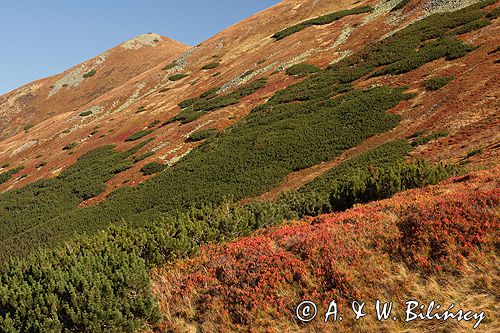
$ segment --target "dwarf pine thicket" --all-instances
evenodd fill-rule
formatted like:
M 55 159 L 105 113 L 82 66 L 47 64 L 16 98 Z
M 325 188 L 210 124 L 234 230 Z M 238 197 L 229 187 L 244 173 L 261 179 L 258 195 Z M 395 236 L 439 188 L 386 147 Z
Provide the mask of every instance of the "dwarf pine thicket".
M 172 75 L 167 78 L 171 81 L 177 81 L 182 79 L 188 76 L 190 74 L 183 73 L 179 73 L 177 74 Z
M 0 173 L 0 184 L 2 184 L 8 181 L 12 176 L 16 174 L 24 168 L 23 166 L 20 166 L 4 172 Z
M 449 133 L 445 131 L 439 131 L 429 134 L 423 133 L 414 137 L 411 143 L 412 146 L 415 147 L 426 143 L 432 140 L 433 140 L 446 137 L 450 134 Z
M 313 65 L 305 63 L 300 63 L 302 64 L 296 64 L 291 66 L 286 69 L 286 74 L 287 74 L 291 76 L 302 76 L 313 73 L 319 72 L 320 70 L 319 68 Z
M 202 70 L 208 70 L 216 68 L 221 64 L 218 62 L 215 62 L 207 64 L 202 67 Z
M 176 61 L 172 61 L 171 63 L 163 67 L 162 70 L 168 70 L 172 69 L 178 65 Z
M 134 162 L 138 162 L 143 160 L 149 157 L 154 155 L 156 153 L 153 151 L 149 151 L 147 152 L 142 154 L 134 157 L 133 160 Z
M 117 152 L 111 147 L 102 147 L 88 153 L 56 178 L 43 180 L 0 195 L 0 238 L 0 256 L 3 261 L 9 258 L 0 275 L 0 330 L 7 332 L 81 331 L 132 332 L 145 321 L 155 321 L 158 317 L 158 308 L 151 294 L 148 267 L 193 254 L 200 244 L 227 240 L 250 234 L 254 230 L 307 214 L 313 215 L 333 209 L 344 209 L 355 203 L 386 197 L 400 190 L 434 183 L 457 172 L 456 168 L 422 163 L 406 164 L 401 160 L 410 148 L 405 141 L 396 141 L 347 161 L 297 192 L 286 195 L 275 202 L 254 203 L 243 207 L 231 202 L 262 193 L 277 185 L 287 174 L 335 157 L 373 135 L 389 130 L 398 124 L 400 116 L 385 112 L 413 95 L 405 94 L 404 89 L 383 86 L 360 90 L 350 83 L 366 75 L 398 74 L 442 57 L 453 59 L 475 49 L 450 36 L 453 29 L 487 17 L 480 9 L 493 2 L 483 2 L 458 11 L 432 15 L 401 30 L 390 37 L 277 93 L 266 103 L 255 108 L 252 113 L 218 135 L 208 139 L 175 166 L 160 173 L 136 188 L 125 187 L 113 192 L 107 200 L 93 207 L 79 209 L 77 204 L 102 192 L 105 181 L 132 165 L 132 157 L 144 143 L 126 152 Z M 189 108 L 203 110 L 226 104 L 222 95 L 193 103 Z M 78 235 L 87 237 L 60 245 Z M 31 255 L 40 246 L 49 249 Z M 236 99 L 245 96 L 237 92 Z
M 313 216 L 334 211 L 340 211 L 350 208 L 355 204 L 388 198 L 395 193 L 436 183 L 444 179 L 461 173 L 461 168 L 454 165 L 445 165 L 441 164 L 431 165 L 422 160 L 414 164 L 408 164 L 401 161 L 401 156 L 395 156 L 392 162 L 380 165 L 376 162 L 383 161 L 384 157 L 378 155 L 384 152 L 389 147 L 382 147 L 382 149 L 377 149 L 352 160 L 345 164 L 333 169 L 322 177 L 308 184 L 297 192 L 285 193 L 279 198 L 280 202 L 287 205 L 300 216 L 308 215 Z M 377 160 L 377 156 L 382 159 Z
M 409 0 L 402 0 L 390 11 L 395 11 L 401 9 L 402 9 L 411 1 Z
M 424 85 L 426 89 L 432 91 L 437 90 L 445 86 L 451 81 L 455 78 L 452 76 L 442 76 L 440 77 L 433 77 L 424 81 Z
M 0 328 L 7 332 L 37 332 L 37 328 L 41 326 L 57 331 L 65 329 L 83 331 L 100 331 L 106 326 L 109 332 L 133 332 L 144 321 L 155 322 L 158 318 L 158 308 L 151 293 L 148 268 L 176 259 L 194 254 L 202 243 L 225 241 L 250 234 L 257 229 L 274 225 L 288 219 L 299 217 L 311 209 L 309 201 L 292 200 L 288 199 L 275 202 L 253 203 L 242 207 L 236 202 L 225 202 L 217 206 L 210 204 L 188 210 L 184 213 L 162 214 L 139 228 L 131 226 L 114 227 L 93 237 L 67 242 L 65 246 L 42 252 L 18 261 L 11 261 L 2 268 L 7 274 L 0 274 Z M 329 183 L 341 188 L 358 188 L 365 182 L 371 196 L 366 196 L 364 192 L 346 191 L 344 201 L 357 202 L 387 196 L 386 186 L 376 186 L 389 181 L 395 186 L 388 187 L 396 191 L 404 188 L 400 185 L 402 174 L 406 184 L 422 185 L 436 182 L 450 175 L 447 168 L 422 164 L 408 165 L 400 164 L 382 168 L 372 167 L 372 172 L 360 182 L 358 175 L 344 171 L 358 165 L 352 161 L 346 166 L 339 166 L 339 176 L 328 175 Z M 394 149 L 403 149 L 404 142 L 395 142 L 377 152 L 366 154 L 357 161 L 365 166 L 393 159 L 386 153 Z M 406 169 L 414 171 L 397 174 L 392 171 Z M 36 305 L 29 302 L 36 299 Z
M 186 141 L 195 142 L 207 139 L 216 135 L 217 133 L 218 132 L 214 129 L 208 129 L 204 130 L 200 130 L 189 135 Z
M 75 164 L 54 178 L 40 180 L 18 189 L 4 193 L 0 197 L 0 209 L 2 213 L 0 217 L 0 260 L 4 261 L 12 255 L 16 255 L 16 249 L 10 247 L 8 243 L 17 244 L 25 244 L 17 249 L 25 248 L 24 253 L 31 247 L 35 248 L 42 245 L 42 240 L 31 242 L 25 235 L 26 231 L 58 216 L 63 216 L 76 209 L 79 203 L 85 200 L 96 196 L 105 190 L 105 182 L 114 175 L 127 169 L 134 164 L 126 158 L 136 153 L 144 143 L 142 143 L 125 152 L 118 152 L 111 146 L 100 147 L 81 156 Z M 78 234 L 85 233 L 86 229 L 84 224 L 74 230 Z M 57 234 L 57 229 L 52 231 Z
M 92 111 L 91 110 L 87 110 L 87 111 L 82 112 L 78 115 L 81 117 L 85 117 L 88 116 L 92 114 Z
M 154 174 L 164 170 L 168 166 L 158 162 L 150 162 L 141 168 L 140 170 L 145 176 Z
M 91 70 L 84 74 L 83 73 L 83 78 L 88 78 L 94 76 L 96 74 L 96 70 L 95 69 L 91 69 Z
M 146 130 L 142 130 L 135 133 L 134 133 L 128 137 L 125 141 L 135 141 L 140 139 L 150 134 L 155 130 L 151 129 L 148 129 Z
M 254 112 L 244 120 L 216 137 L 209 139 L 173 167 L 134 188 L 123 187 L 106 201 L 96 206 L 74 211 L 46 220 L 25 232 L 24 237 L 31 239 L 29 250 L 38 239 L 54 244 L 70 237 L 82 225 L 88 233 L 104 228 L 110 224 L 126 222 L 140 225 L 146 221 L 154 219 L 163 212 L 186 209 L 208 203 L 221 203 L 226 196 L 234 196 L 235 200 L 259 194 L 274 187 L 289 173 L 337 156 L 343 151 L 358 144 L 370 136 L 393 128 L 399 122 L 399 116 L 386 113 L 388 109 L 393 107 L 406 97 L 402 89 L 394 89 L 386 87 L 378 87 L 364 91 L 353 90 L 333 100 L 310 101 L 319 104 L 313 109 L 295 103 L 277 106 L 265 112 Z M 24 253 L 20 248 L 23 241 L 9 246 L 16 248 L 18 253 Z
M 70 238 L 82 228 L 88 233 L 92 233 L 114 223 L 134 223 L 139 225 L 169 211 L 197 206 L 211 202 L 220 203 L 227 195 L 239 199 L 265 192 L 277 184 L 289 173 L 337 156 L 343 151 L 358 144 L 370 136 L 390 129 L 397 125 L 399 116 L 385 112 L 402 101 L 413 96 L 404 93 L 402 88 L 378 87 L 364 90 L 354 89 L 350 83 L 383 65 L 387 67 L 405 60 L 398 52 L 408 55 L 409 41 L 415 48 L 429 39 L 438 40 L 452 29 L 486 15 L 480 9 L 486 3 L 480 3 L 456 12 L 432 15 L 407 27 L 387 39 L 368 47 L 371 52 L 364 50 L 298 83 L 279 91 L 266 103 L 255 108 L 251 114 L 214 138 L 209 139 L 173 167 L 135 188 L 124 187 L 98 206 L 75 210 L 55 209 L 52 214 L 37 216 L 37 223 L 30 222 L 31 227 L 14 237 L 4 240 L 0 250 L 23 256 L 40 246 L 52 246 Z M 237 89 L 232 93 L 198 101 L 187 108 L 205 110 L 222 103 L 216 100 L 232 97 L 239 98 L 253 92 L 264 84 L 266 80 L 259 80 Z M 16 225 L 18 219 L 26 220 L 21 214 L 19 206 L 14 205 L 9 209 L 10 213 L 4 219 Z M 2 204 L 7 205 L 12 194 L 2 194 Z M 30 210 L 25 209 L 22 214 L 30 217 Z
M 346 16 L 370 12 L 374 9 L 369 6 L 365 6 L 361 7 L 357 7 L 349 10 L 344 10 L 337 12 L 332 13 L 311 19 L 300 23 L 282 30 L 276 33 L 272 36 L 275 40 L 279 40 L 289 36 L 302 30 L 308 27 L 315 25 L 323 25 L 331 23 L 342 18 Z
M 195 120 L 207 113 L 223 108 L 227 106 L 236 104 L 243 98 L 252 94 L 266 85 L 268 79 L 262 78 L 247 84 L 243 85 L 230 93 L 222 95 L 218 95 L 217 93 L 220 89 L 219 87 L 215 87 L 208 90 L 198 97 L 188 99 L 180 102 L 179 105 L 183 110 L 181 112 L 174 116 L 163 124 L 164 125 L 177 121 L 183 123 L 187 123 Z

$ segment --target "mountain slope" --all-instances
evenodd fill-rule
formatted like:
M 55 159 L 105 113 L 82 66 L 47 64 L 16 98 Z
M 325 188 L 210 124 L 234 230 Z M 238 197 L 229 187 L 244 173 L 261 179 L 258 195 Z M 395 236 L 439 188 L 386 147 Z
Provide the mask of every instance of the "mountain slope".
M 320 294 L 326 290 L 348 302 L 356 294 L 344 276 L 374 284 L 382 272 L 357 279 L 362 271 L 345 268 L 354 261 L 375 257 L 389 275 L 393 268 L 406 269 L 414 279 L 445 264 L 444 277 L 457 273 L 457 283 L 463 283 L 460 260 L 469 258 L 472 265 L 486 263 L 481 268 L 492 272 L 489 260 L 496 261 L 491 238 L 498 229 L 496 181 L 499 143 L 498 100 L 498 1 L 349 1 L 333 2 L 306 0 L 283 2 L 225 30 L 210 39 L 152 67 L 79 108 L 45 119 L 33 127 L 0 142 L 0 261 L 7 261 L 0 275 L 0 329 L 27 332 L 45 326 L 57 331 L 135 331 L 145 322 L 157 322 L 160 318 L 147 270 L 194 254 L 203 244 L 225 242 L 250 235 L 257 230 L 293 220 L 349 209 L 358 204 L 388 198 L 399 192 L 430 185 L 477 168 L 490 168 L 479 176 L 453 177 L 428 198 L 426 190 L 408 192 L 418 216 L 412 216 L 412 207 L 394 198 L 390 212 L 375 204 L 354 209 L 342 215 L 346 234 L 336 234 L 340 241 L 367 241 L 369 247 L 338 253 L 343 260 L 323 260 L 319 254 L 346 248 L 331 245 L 324 233 L 309 239 L 310 232 L 323 228 L 314 224 L 297 231 L 297 238 L 284 236 L 300 249 L 282 249 L 257 236 L 234 243 L 237 249 L 257 239 L 256 248 L 245 248 L 233 258 L 218 247 L 205 254 L 213 265 L 239 258 L 234 265 L 262 263 L 269 275 L 255 277 L 273 282 L 274 266 L 282 264 L 253 254 L 278 250 L 287 278 L 282 285 L 268 284 L 265 292 L 271 299 L 270 307 L 258 313 L 242 309 L 238 289 L 253 300 L 257 297 L 245 288 L 255 283 L 253 272 L 227 271 L 230 279 L 219 279 L 226 271 L 214 266 L 216 280 L 200 281 L 190 290 L 214 296 L 213 308 L 232 308 L 218 313 L 220 321 L 202 320 L 203 309 L 191 307 L 187 314 L 164 311 L 166 330 L 195 326 L 210 331 L 220 322 L 233 330 L 248 329 L 246 321 L 259 320 L 277 325 L 273 317 L 284 316 L 296 288 L 295 275 L 306 290 Z M 446 214 L 433 216 L 446 227 L 437 235 L 432 232 L 432 206 L 436 202 Z M 405 254 L 403 261 L 385 260 L 394 245 Z M 395 221 L 423 230 L 422 234 L 406 234 Z M 428 252 L 415 253 L 411 244 L 429 242 Z M 32 300 L 41 303 L 40 311 L 32 311 Z M 156 289 L 167 293 L 167 306 L 172 297 L 157 282 Z M 195 264 L 179 263 L 195 271 L 201 268 Z M 248 282 L 242 287 L 232 277 L 240 277 Z M 180 293 L 179 298 L 208 301 Z M 308 269 L 289 273 L 287 266 Z M 317 251 L 297 251 L 310 244 Z M 357 237 L 365 231 L 372 234 L 367 239 Z M 377 224 L 375 231 L 363 219 Z M 408 248 L 398 235 L 407 236 Z M 358 288 L 368 294 L 377 290 Z M 373 242 L 383 239 L 383 248 Z M 461 219 L 461 211 L 472 218 Z M 178 288 L 190 288 L 181 281 Z M 247 263 L 241 255 L 253 259 Z
M 35 125 L 47 119 L 66 112 L 74 111 L 98 98 L 111 90 L 120 86 L 131 79 L 163 62 L 171 60 L 190 47 L 162 36 L 152 33 L 138 36 L 60 74 L 33 82 L 0 97 L 0 140 L 21 132 L 24 128 Z
M 223 86 L 222 91 L 229 90 L 261 77 L 270 77 L 268 85 L 240 103 L 206 115 L 195 121 L 181 126 L 169 125 L 158 130 L 153 140 L 144 150 L 154 150 L 156 154 L 145 159 L 132 168 L 110 180 L 106 194 L 124 183 L 135 185 L 145 180 L 139 170 L 146 164 L 155 160 L 172 165 L 198 144 L 185 142 L 186 135 L 200 128 L 224 128 L 233 123 L 274 92 L 298 80 L 281 72 L 270 76 L 274 71 L 305 61 L 321 66 L 334 62 L 399 29 L 417 19 L 446 9 L 447 3 L 429 5 L 425 2 L 413 2 L 397 12 L 390 9 L 398 2 L 337 3 L 309 1 L 303 2 L 285 1 L 230 28 L 184 53 L 173 68 L 162 71 L 168 60 L 88 104 L 82 105 L 76 110 L 52 117 L 29 130 L 2 141 L 0 152 L 0 164 L 25 165 L 25 170 L 11 181 L 0 185 L 0 190 L 19 187 L 40 178 L 52 177 L 75 162 L 77 157 L 96 147 L 107 144 L 117 144 L 119 148 L 131 145 L 123 142 L 131 134 L 157 121 L 161 123 L 180 111 L 176 105 L 185 99 L 197 96 L 211 88 Z M 491 25 L 464 35 L 465 41 L 481 46 L 474 56 L 449 62 L 436 61 L 413 73 L 386 78 L 374 78 L 359 83 L 366 86 L 380 84 L 408 85 L 420 94 L 419 101 L 407 108 L 397 111 L 407 118 L 400 130 L 394 133 L 393 137 L 402 137 L 421 129 L 450 131 L 448 141 L 456 147 L 451 150 L 434 149 L 433 143 L 421 152 L 420 156 L 438 156 L 443 153 L 445 158 L 457 158 L 478 147 L 486 147 L 497 142 L 497 123 L 486 121 L 498 106 L 495 87 L 499 77 L 485 73 L 493 73 L 498 25 L 495 20 Z M 346 8 L 360 7 L 364 4 L 374 6 L 374 13 L 350 15 L 328 25 L 313 26 L 278 41 L 270 38 L 275 32 L 309 18 Z M 454 75 L 458 78 L 438 92 L 429 93 L 421 86 L 426 77 L 434 75 Z M 167 80 L 175 73 L 189 73 L 190 77 L 177 81 Z M 202 66 L 219 62 L 219 67 L 203 71 Z M 70 153 L 61 149 L 69 144 L 79 146 Z M 458 2 L 450 5 L 452 9 L 460 8 L 469 2 Z M 77 115 L 91 111 L 95 114 L 82 118 Z M 456 95 L 457 99 L 442 98 L 448 93 Z M 475 87 L 460 88 L 474 83 Z M 138 109 L 147 111 L 136 115 Z
M 451 332 L 469 332 L 478 321 L 480 332 L 496 332 L 498 328 L 498 267 L 495 263 L 499 257 L 494 248 L 500 228 L 498 214 L 500 195 L 498 187 L 499 168 L 454 178 L 435 186 L 404 192 L 389 199 L 358 206 L 347 211 L 293 222 L 285 226 L 272 228 L 225 244 L 205 246 L 193 259 L 181 261 L 153 270 L 153 288 L 160 302 L 164 321 L 153 328 L 159 332 L 184 331 L 323 332 L 331 330 L 369 332 L 381 331 L 394 332 L 435 332 L 438 328 Z M 410 299 L 427 305 L 432 299 L 446 309 L 453 303 L 460 309 L 485 312 L 482 320 L 459 321 L 417 320 L 405 322 L 405 303 Z M 309 323 L 300 323 L 295 312 L 295 306 L 307 299 L 317 304 L 317 317 Z M 377 321 L 374 305 L 377 298 L 383 302 L 393 302 L 393 310 L 388 320 Z M 354 300 L 365 303 L 366 317 L 355 321 L 350 306 Z M 332 299 L 340 306 L 336 322 L 331 315 L 328 323 L 323 322 Z
M 3 152 L 23 160 L 11 163 L 11 168 L 22 162 L 25 168 L 4 181 L 3 187 L 20 186 L 40 177 L 58 175 L 54 179 L 34 183 L 16 192 L 7 192 L 0 201 L 5 212 L 0 220 L 4 231 L 2 248 L 18 256 L 34 250 L 38 246 L 55 245 L 84 230 L 91 233 L 116 223 L 133 223 L 140 225 L 164 213 L 203 204 L 219 204 L 227 195 L 239 200 L 259 195 L 276 187 L 280 190 L 301 187 L 304 180 L 288 187 L 279 184 L 292 172 L 304 173 L 302 179 L 312 180 L 307 175 L 308 169 L 326 161 L 330 168 L 349 155 L 356 156 L 391 140 L 406 138 L 419 129 L 427 131 L 413 134 L 414 155 L 422 155 L 422 148 L 441 144 L 441 149 L 433 153 L 436 159 L 468 159 L 471 149 L 485 148 L 493 162 L 497 153 L 498 122 L 491 121 L 497 113 L 498 100 L 490 97 L 496 94 L 496 76 L 484 72 L 495 65 L 493 47 L 499 22 L 493 15 L 494 1 L 488 1 L 449 13 L 430 15 L 426 6 L 414 8 L 410 13 L 424 18 L 410 25 L 407 15 L 399 28 L 358 50 L 315 74 L 295 75 L 272 71 L 277 62 L 265 66 L 265 56 L 276 57 L 274 49 L 291 50 L 305 38 L 301 34 L 313 32 L 316 38 L 306 40 L 311 43 L 324 43 L 323 35 L 313 30 L 324 29 L 334 34 L 328 36 L 335 44 L 341 31 L 329 29 L 330 24 L 308 27 L 279 41 L 269 37 L 277 27 L 264 18 L 289 10 L 289 4 L 285 2 L 231 28 L 203 44 L 188 50 L 170 65 L 162 64 L 134 78 L 134 84 L 128 83 L 102 96 L 80 114 L 68 113 L 47 120 L 30 130 L 26 135 L 45 136 L 47 131 L 56 131 L 53 137 L 44 137 L 32 145 L 28 142 L 17 148 L 17 136 L 4 141 Z M 370 10 L 336 11 L 334 25 L 345 24 L 342 20 L 365 17 L 350 34 L 376 31 L 370 24 L 391 28 L 387 16 L 397 15 L 385 2 Z M 243 56 L 235 46 L 215 59 L 213 53 L 228 46 L 229 34 L 234 45 L 253 45 L 266 35 L 259 62 L 250 51 Z M 195 149 L 202 141 L 190 139 L 190 135 L 204 129 L 216 129 L 222 132 Z M 330 53 L 324 49 L 315 50 L 312 44 L 306 51 L 311 63 L 317 64 Z M 116 144 L 124 153 L 110 153 L 109 160 L 116 159 L 117 166 L 100 160 L 107 144 Z M 424 87 L 428 78 L 447 78 L 446 85 L 434 90 Z M 262 22 L 261 33 L 243 34 L 243 27 L 255 27 L 254 18 Z M 228 75 L 236 69 L 241 74 L 226 84 L 216 85 Z M 463 147 L 450 151 L 441 143 L 452 140 Z M 250 72 L 245 65 L 246 58 L 260 68 Z M 41 188 L 44 194 L 32 199 L 33 188 Z M 25 202 L 30 207 L 18 212 L 18 202 Z M 475 84 L 459 94 L 458 90 L 469 82 Z M 58 209 L 40 210 L 41 202 Z M 356 40 L 347 39 L 339 47 L 349 42 L 350 47 L 356 46 Z M 455 99 L 444 99 L 442 94 L 456 93 Z M 483 19 L 489 24 L 467 26 Z M 471 107 L 459 109 L 453 105 L 457 103 Z M 267 102 L 248 113 L 266 98 Z M 96 205 L 110 193 L 110 199 Z M 480 40 L 478 47 L 467 44 Z M 124 103 L 118 96 L 129 96 Z M 140 187 L 129 187 L 146 180 Z M 302 44 L 295 52 L 304 52 Z M 469 137 L 470 129 L 477 130 Z

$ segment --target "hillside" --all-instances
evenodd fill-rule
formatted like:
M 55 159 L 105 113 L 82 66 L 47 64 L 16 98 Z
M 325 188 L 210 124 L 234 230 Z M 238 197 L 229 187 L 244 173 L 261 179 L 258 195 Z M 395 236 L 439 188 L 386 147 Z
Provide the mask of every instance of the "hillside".
M 0 331 L 15 332 L 63 331 L 130 332 L 140 330 L 146 322 L 160 331 L 219 331 L 223 325 L 229 331 L 280 328 L 285 331 L 323 331 L 325 326 L 298 326 L 289 315 L 295 303 L 306 295 L 322 301 L 332 296 L 347 304 L 355 297 L 393 297 L 399 301 L 412 296 L 410 290 L 449 290 L 437 295 L 445 301 L 471 293 L 480 298 L 483 290 L 465 277 L 474 268 L 495 276 L 495 240 L 498 230 L 499 97 L 499 3 L 494 0 L 434 0 L 346 1 L 286 0 L 232 26 L 193 48 L 155 34 L 143 34 L 63 73 L 27 85 L 0 97 L 0 262 L 5 263 L 0 273 Z M 386 327 L 391 332 L 409 328 L 394 322 Z M 346 320 L 344 328 L 371 329 Z M 491 280 L 486 280 L 484 292 L 492 293 Z M 400 283 L 401 275 L 410 279 L 408 286 Z M 419 281 L 427 274 L 437 282 Z M 269 295 L 261 305 L 259 292 Z M 151 290 L 150 270 L 156 271 Z M 375 277 L 386 276 L 385 286 Z M 457 283 L 470 289 L 454 290 Z M 495 300 L 483 299 L 490 308 Z M 428 250 L 416 253 L 416 245 Z M 264 304 L 263 311 L 250 310 Z M 433 205 L 443 208 L 436 214 Z
M 178 57 L 181 53 L 189 48 L 188 46 L 157 34 L 150 33 L 138 36 L 115 47 L 89 60 L 75 66 L 60 74 L 30 83 L 0 97 L 0 140 L 22 133 L 25 128 L 33 127 L 50 119 L 56 119 L 63 114 L 68 113 L 74 114 L 92 105 L 92 102 L 113 90 L 162 63 Z M 29 136 L 16 139 L 25 141 Z M 50 126 L 46 123 L 45 130 Z
M 453 302 L 466 311 L 471 309 L 485 311 L 485 320 L 479 324 L 478 332 L 495 332 L 499 330 L 498 313 L 498 254 L 495 249 L 499 235 L 498 211 L 500 196 L 498 180 L 500 170 L 498 168 L 451 179 L 438 185 L 397 194 L 393 198 L 359 206 L 344 212 L 295 221 L 285 226 L 272 228 L 227 244 L 205 246 L 195 258 L 153 270 L 153 288 L 160 302 L 163 320 L 154 331 L 167 332 L 238 332 L 250 330 L 254 332 L 326 332 L 331 330 L 369 332 L 381 331 L 392 332 L 416 331 L 421 332 L 469 332 L 477 321 L 413 321 L 405 324 L 405 301 L 415 299 L 422 303 L 434 300 L 446 308 Z M 294 306 L 305 300 L 312 300 L 318 307 L 317 319 L 308 323 L 297 321 Z M 376 322 L 373 305 L 378 298 L 383 302 L 394 302 L 394 313 L 400 319 Z M 324 323 L 325 314 L 332 299 L 337 301 L 345 320 L 334 322 L 332 315 L 328 324 Z M 353 300 L 366 302 L 367 317 L 356 322 L 349 308 Z
M 161 63 L 140 75 L 126 74 L 132 81 L 116 88 L 100 78 L 107 71 L 103 69 L 77 87 L 69 87 L 47 99 L 49 87 L 65 76 L 53 78 L 44 86 L 43 103 L 26 103 L 26 107 L 10 107 L 12 96 L 21 92 L 15 91 L 1 98 L 9 98 L 9 102 L 0 104 L 6 109 L 0 115 L 3 124 L 14 126 L 17 134 L 2 140 L 0 147 L 0 164 L 22 165 L 26 168 L 10 181 L 0 185 L 0 191 L 20 187 L 41 178 L 53 177 L 75 162 L 77 158 L 93 148 L 108 144 L 115 144 L 122 150 L 133 145 L 123 141 L 134 133 L 156 123 L 154 139 L 142 151 L 156 153 L 108 181 L 108 189 L 90 205 L 124 183 L 135 185 L 146 180 L 139 171 L 147 163 L 155 161 L 172 165 L 198 144 L 185 141 L 187 134 L 203 128 L 214 128 L 220 131 L 247 114 L 257 105 L 277 91 L 299 80 L 279 70 L 301 62 L 306 62 L 323 67 L 365 47 L 371 42 L 383 38 L 423 16 L 446 9 L 446 3 L 429 5 L 425 2 L 412 2 L 399 11 L 389 11 L 397 2 L 365 2 L 375 8 L 374 12 L 348 15 L 331 24 L 311 27 L 275 42 L 270 37 L 279 30 L 308 18 L 362 5 L 348 2 L 320 2 L 319 1 L 283 2 L 233 26 L 195 47 L 188 49 L 184 46 L 170 48 L 168 40 L 159 44 L 170 50 L 166 54 L 158 47 L 146 47 L 129 52 L 145 52 L 131 61 L 117 53 L 117 60 L 142 66 L 144 57 L 154 64 L 150 51 L 162 59 Z M 451 134 L 446 138 L 419 149 L 418 156 L 449 159 L 462 157 L 469 151 L 482 146 L 486 150 L 498 141 L 497 123 L 488 121 L 498 107 L 496 92 L 498 77 L 486 73 L 495 73 L 497 23 L 459 36 L 467 43 L 482 46 L 467 57 L 451 61 L 436 61 L 404 75 L 371 78 L 357 83 L 362 87 L 384 84 L 396 86 L 408 85 L 410 91 L 419 93 L 414 102 L 394 111 L 406 117 L 400 127 L 390 134 L 392 138 L 403 137 L 419 130 L 446 131 Z M 208 114 L 188 124 L 175 123 L 159 128 L 158 126 L 180 111 L 176 104 L 186 99 L 195 97 L 212 88 L 223 87 L 222 91 L 230 90 L 262 77 L 269 78 L 267 85 L 239 103 Z M 455 80 L 439 91 L 430 92 L 423 88 L 423 81 L 429 76 L 456 76 Z M 18 108 L 25 115 L 36 106 L 43 110 L 31 124 L 28 116 L 19 117 L 14 122 L 11 118 Z M 167 78 L 177 73 L 190 75 L 180 81 L 171 81 Z M 99 94 L 99 98 L 81 101 L 85 95 Z M 203 70 L 204 66 L 220 62 L 219 67 Z M 469 3 L 454 2 L 451 8 L 455 9 Z M 173 59 L 177 60 L 177 66 L 164 70 Z M 454 149 L 439 149 L 444 141 Z M 90 93 L 80 91 L 88 84 Z M 65 109 L 49 116 L 63 105 Z M 36 125 L 25 132 L 22 127 Z M 444 96 L 458 96 L 452 100 Z M 62 151 L 66 146 L 75 148 Z M 89 116 L 78 116 L 91 112 Z

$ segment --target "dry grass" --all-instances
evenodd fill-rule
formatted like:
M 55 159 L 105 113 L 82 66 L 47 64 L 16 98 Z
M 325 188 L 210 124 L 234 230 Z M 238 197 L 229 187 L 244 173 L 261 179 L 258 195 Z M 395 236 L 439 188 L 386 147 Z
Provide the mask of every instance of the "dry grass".
M 387 200 L 358 206 L 346 212 L 298 221 L 290 225 L 261 232 L 256 235 L 225 244 L 205 247 L 197 257 L 160 268 L 153 272 L 154 290 L 159 299 L 164 319 L 155 329 L 160 332 L 320 332 L 330 331 L 351 332 L 459 332 L 471 331 L 474 321 L 422 321 L 404 322 L 405 301 L 415 299 L 427 304 L 433 299 L 446 309 L 452 303 L 465 310 L 484 311 L 486 316 L 476 332 L 499 332 L 499 273 L 497 248 L 499 219 L 498 196 L 498 179 L 500 168 L 476 172 L 468 177 L 452 179 L 440 185 L 406 192 Z M 451 224 L 445 229 L 435 231 L 443 234 L 458 229 L 463 233 L 450 240 L 448 247 L 451 251 L 428 266 L 420 263 L 421 248 L 402 256 L 409 249 L 401 248 L 401 221 L 413 216 L 407 211 L 423 213 L 445 206 L 463 208 L 465 216 L 476 219 L 480 226 L 489 230 L 479 243 L 474 243 L 474 251 L 466 251 L 469 241 L 478 237 L 478 233 L 466 234 L 465 219 L 455 218 L 457 225 Z M 294 306 L 304 299 L 314 300 L 318 305 L 319 313 L 322 317 L 330 300 L 336 299 L 345 313 L 343 321 L 323 323 L 319 316 L 316 320 L 305 325 L 298 323 L 293 316 Z M 376 321 L 373 303 L 375 299 L 394 302 L 394 313 L 400 320 Z M 345 310 L 353 299 L 366 301 L 367 316 L 355 322 L 350 311 Z M 487 197 L 492 200 L 486 205 L 479 201 L 462 206 L 462 202 L 478 196 Z M 464 244 L 457 240 L 466 235 Z M 415 239 L 423 236 L 415 231 Z

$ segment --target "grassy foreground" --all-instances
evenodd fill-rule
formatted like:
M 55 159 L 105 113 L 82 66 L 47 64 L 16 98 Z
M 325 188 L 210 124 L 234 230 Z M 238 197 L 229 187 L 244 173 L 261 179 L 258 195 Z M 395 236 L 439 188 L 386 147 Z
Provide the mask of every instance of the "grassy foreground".
M 390 199 L 356 207 L 345 212 L 306 219 L 288 226 L 272 228 L 252 236 L 222 245 L 206 246 L 195 258 L 153 270 L 154 290 L 160 301 L 163 320 L 155 329 L 161 332 L 195 331 L 310 332 L 338 331 L 345 332 L 405 331 L 434 332 L 470 332 L 476 321 L 416 321 L 405 323 L 405 301 L 415 299 L 427 305 L 433 299 L 447 309 L 451 303 L 464 310 L 485 311 L 485 318 L 479 325 L 478 332 L 496 332 L 498 328 L 498 286 L 499 280 L 498 254 L 500 191 L 497 183 L 499 168 L 462 177 L 453 178 L 441 185 L 405 192 Z M 318 306 L 318 319 L 306 324 L 300 323 L 295 316 L 295 306 L 304 300 L 313 300 Z M 374 303 L 376 299 L 394 302 L 394 314 L 399 320 L 375 321 Z M 324 323 L 324 317 L 331 300 L 336 300 L 345 318 L 341 321 Z M 367 317 L 356 321 L 349 309 L 354 300 L 366 302 Z

